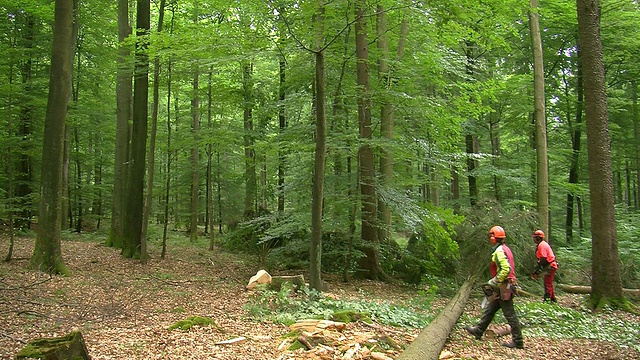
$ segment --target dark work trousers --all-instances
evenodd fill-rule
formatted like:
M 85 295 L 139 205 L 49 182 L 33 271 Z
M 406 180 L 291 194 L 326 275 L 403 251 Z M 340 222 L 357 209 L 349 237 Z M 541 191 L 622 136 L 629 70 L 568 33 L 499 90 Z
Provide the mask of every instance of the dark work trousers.
M 504 315 L 511 329 L 512 340 L 517 344 L 523 344 L 523 339 L 520 324 L 515 311 L 513 303 L 513 296 L 508 300 L 503 300 L 499 297 L 486 305 L 481 319 L 477 326 L 483 334 L 493 319 L 498 310 L 502 309 Z

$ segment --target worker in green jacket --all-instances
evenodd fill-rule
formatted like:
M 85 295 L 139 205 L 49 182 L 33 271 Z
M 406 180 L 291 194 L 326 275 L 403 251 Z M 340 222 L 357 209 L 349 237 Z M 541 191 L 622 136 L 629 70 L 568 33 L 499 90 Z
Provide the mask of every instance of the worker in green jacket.
M 493 226 L 489 233 L 489 238 L 493 247 L 491 256 L 490 271 L 492 278 L 483 286 L 488 302 L 484 307 L 484 312 L 480 321 L 476 326 L 467 326 L 465 330 L 479 340 L 493 319 L 498 310 L 502 309 L 504 315 L 511 328 L 512 341 L 502 343 L 504 347 L 523 349 L 524 345 L 521 328 L 513 303 L 513 298 L 517 284 L 515 269 L 514 257 L 510 249 L 504 242 L 506 238 L 506 234 L 503 228 L 499 226 Z

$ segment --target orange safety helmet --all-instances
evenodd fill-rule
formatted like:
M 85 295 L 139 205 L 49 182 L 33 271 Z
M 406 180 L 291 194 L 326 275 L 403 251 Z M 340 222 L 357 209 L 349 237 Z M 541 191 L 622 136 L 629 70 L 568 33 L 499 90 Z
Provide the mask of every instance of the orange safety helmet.
M 541 230 L 536 230 L 535 232 L 534 230 L 533 236 L 534 238 L 543 239 L 545 238 L 545 235 L 543 231 Z
M 493 226 L 490 230 L 489 234 L 492 241 L 496 239 L 502 239 L 506 238 L 506 234 L 504 229 L 500 226 Z

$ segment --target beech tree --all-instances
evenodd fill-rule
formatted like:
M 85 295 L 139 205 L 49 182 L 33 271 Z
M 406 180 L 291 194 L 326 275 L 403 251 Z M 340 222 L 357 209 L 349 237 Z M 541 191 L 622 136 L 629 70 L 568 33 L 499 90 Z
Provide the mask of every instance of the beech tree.
M 41 196 L 38 223 L 38 232 L 33 254 L 30 261 L 32 267 L 51 274 L 67 274 L 70 273 L 62 258 L 61 247 L 61 221 L 63 141 L 65 120 L 67 113 L 67 103 L 70 97 L 72 76 L 73 12 L 73 0 L 56 0 L 50 74 L 49 92 L 45 119 L 44 142 L 43 147 L 40 192 Z
M 582 58 L 585 106 L 585 119 L 587 126 L 587 141 L 589 165 L 589 181 L 591 208 L 592 258 L 591 303 L 597 309 L 611 301 L 617 302 L 624 301 L 620 272 L 620 258 L 619 258 L 614 206 L 613 178 L 608 116 L 606 88 L 600 31 L 600 4 L 598 0 L 577 0 L 577 9 L 579 32 L 579 44 Z

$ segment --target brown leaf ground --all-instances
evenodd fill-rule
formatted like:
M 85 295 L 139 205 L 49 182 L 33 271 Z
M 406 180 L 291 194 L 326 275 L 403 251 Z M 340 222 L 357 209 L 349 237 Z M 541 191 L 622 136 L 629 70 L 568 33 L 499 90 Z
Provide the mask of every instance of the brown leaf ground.
M 282 325 L 250 321 L 244 308 L 251 294 L 243 288 L 249 278 L 258 270 L 252 262 L 232 254 L 187 247 L 169 249 L 166 260 L 160 260 L 158 249 L 150 248 L 151 261 L 146 265 L 122 258 L 117 250 L 93 242 L 63 241 L 63 258 L 72 272 L 71 277 L 50 277 L 28 269 L 28 260 L 33 250 L 33 239 L 21 238 L 16 241 L 13 262 L 0 264 L 0 359 L 11 359 L 28 341 L 40 337 L 62 336 L 74 330 L 81 330 L 92 359 L 340 359 L 343 353 L 328 348 L 321 351 L 288 351 L 282 345 L 288 329 Z M 610 343 L 575 339 L 570 340 L 528 339 L 524 350 L 501 349 L 500 339 L 476 341 L 465 334 L 459 323 L 450 336 L 445 349 L 456 359 L 640 359 L 640 353 Z M 368 300 L 394 301 L 414 296 L 410 289 L 368 281 L 360 281 L 347 284 L 332 280 L 329 285 L 333 296 L 355 298 L 366 296 Z M 386 335 L 402 346 L 412 341 L 420 330 L 400 330 L 386 327 L 374 328 L 352 324 L 340 336 L 341 346 L 347 347 L 363 336 L 373 337 Z M 216 327 L 194 327 L 190 331 L 168 330 L 170 325 L 193 315 L 212 317 Z M 220 341 L 231 339 L 240 336 L 246 337 L 247 341 L 230 345 L 214 345 Z M 470 301 L 466 311 L 479 315 L 478 301 Z M 562 296 L 563 307 L 580 300 L 574 296 Z M 0 238 L 2 257 L 7 252 L 7 238 Z M 395 359 L 400 351 L 388 351 L 387 356 Z M 434 306 L 441 306 L 447 299 L 434 301 Z M 363 359 L 370 358 L 361 352 L 355 358 Z

